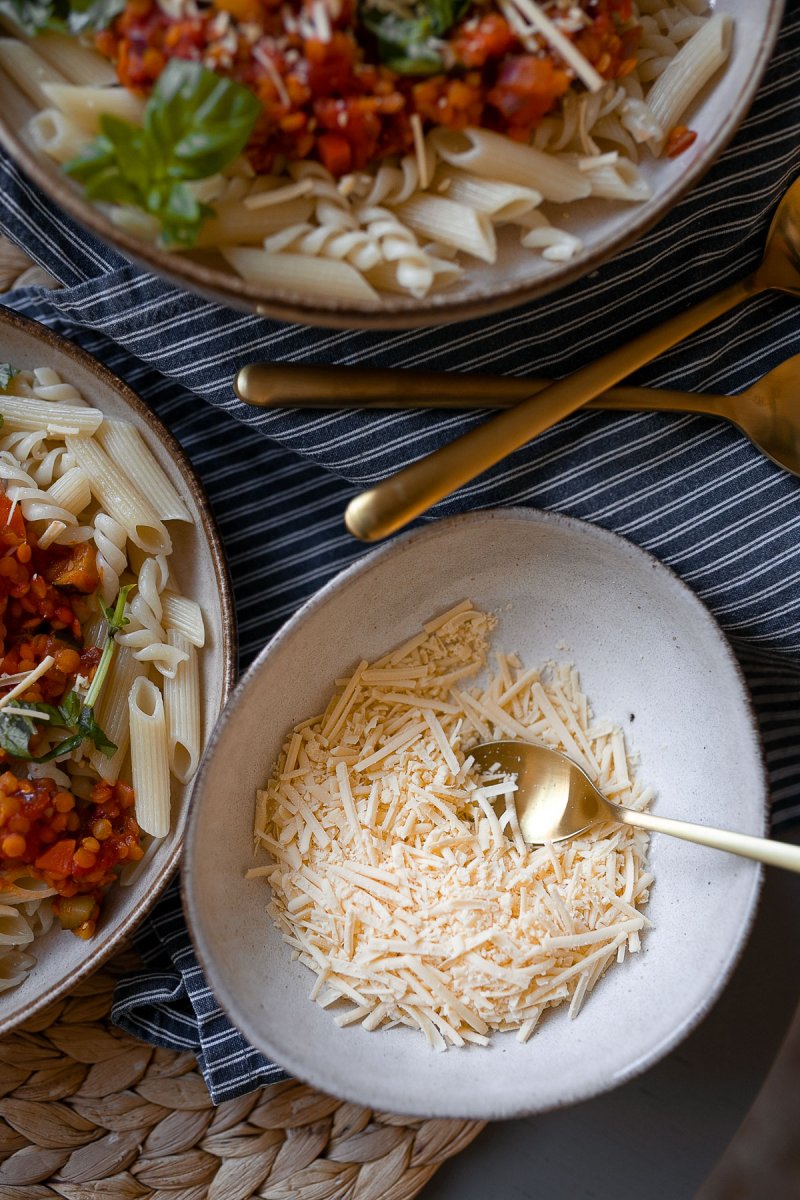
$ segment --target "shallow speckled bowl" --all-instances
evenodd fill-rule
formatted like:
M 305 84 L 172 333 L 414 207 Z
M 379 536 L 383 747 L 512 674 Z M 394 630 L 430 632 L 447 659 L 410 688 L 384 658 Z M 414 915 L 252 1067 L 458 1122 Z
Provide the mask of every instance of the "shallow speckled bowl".
M 643 937 L 643 951 L 608 971 L 574 1022 L 563 1007 L 550 1013 L 526 1046 L 510 1035 L 494 1036 L 490 1047 L 431 1053 L 421 1035 L 406 1028 L 368 1033 L 359 1026 L 341 1028 L 307 996 L 314 976 L 292 958 L 266 913 L 267 884 L 242 878 L 252 859 L 253 793 L 267 778 L 289 728 L 324 707 L 336 677 L 347 674 L 361 657 L 372 660 L 410 636 L 424 621 L 466 597 L 499 617 L 493 643 L 533 666 L 553 658 L 575 664 L 597 715 L 619 721 L 641 759 L 640 777 L 657 789 L 656 812 L 763 835 L 767 816 L 766 779 L 755 721 L 741 673 L 721 631 L 702 604 L 672 572 L 632 544 L 598 527 L 535 510 L 509 509 L 476 513 L 428 525 L 369 554 L 322 589 L 267 646 L 236 690 L 215 732 L 197 787 L 184 864 L 185 907 L 199 956 L 220 1002 L 253 1045 L 318 1088 L 371 1107 L 423 1116 L 492 1119 L 516 1116 L 583 1099 L 623 1082 L 665 1055 L 707 1012 L 731 973 L 751 926 L 762 877 L 757 864 L 663 836 L 652 839 L 651 864 L 656 880 L 646 912 L 654 927 Z
M 231 590 L 224 553 L 202 489 L 179 445 L 141 400 L 106 368 L 77 347 L 38 324 L 0 306 L 0 360 L 22 368 L 51 366 L 80 390 L 91 404 L 113 417 L 134 423 L 187 505 L 196 523 L 170 522 L 174 546 L 174 575 L 180 590 L 200 602 L 206 622 L 207 642 L 199 658 L 202 695 L 202 722 L 205 738 L 209 735 L 232 686 L 235 668 L 235 628 Z M 103 915 L 93 940 L 86 942 L 56 928 L 30 948 L 38 962 L 26 980 L 17 988 L 0 993 L 0 1036 L 76 985 L 115 952 L 164 889 L 175 868 L 182 847 L 193 785 L 182 785 L 172 779 L 172 829 L 130 887 L 113 886 L 105 899 Z
M 88 203 L 54 163 L 36 154 L 24 129 L 33 109 L 11 81 L 0 76 L 0 142 L 22 167 L 55 202 L 101 238 L 176 283 L 227 304 L 285 320 L 343 328 L 401 328 L 434 326 L 506 309 L 544 295 L 584 275 L 637 238 L 665 214 L 702 177 L 733 136 L 750 105 L 777 36 L 783 7 L 783 0 L 712 0 L 712 7 L 733 16 L 735 28 L 731 59 L 709 84 L 681 120 L 699 133 L 692 147 L 673 160 L 643 160 L 642 169 L 653 191 L 649 200 L 641 204 L 613 204 L 606 201 L 584 201 L 561 213 L 556 205 L 549 208 L 550 218 L 581 237 L 585 248 L 569 263 L 551 263 L 532 252 L 520 252 L 517 235 L 509 230 L 500 233 L 498 261 L 492 266 L 467 259 L 468 267 L 458 285 L 424 300 L 387 295 L 378 309 L 346 305 L 335 298 L 325 299 L 246 282 L 230 270 L 220 257 L 170 254 L 116 228 L 99 210 Z

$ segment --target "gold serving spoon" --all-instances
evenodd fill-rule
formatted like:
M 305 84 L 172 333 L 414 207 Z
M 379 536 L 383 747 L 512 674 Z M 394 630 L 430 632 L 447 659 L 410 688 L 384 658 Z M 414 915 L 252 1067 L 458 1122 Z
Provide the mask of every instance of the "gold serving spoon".
M 253 406 L 270 408 L 403 409 L 430 408 L 439 409 L 506 408 L 549 386 L 548 380 L 474 374 L 285 364 L 253 363 L 240 370 L 233 384 L 239 397 Z M 775 463 L 800 476 L 800 408 L 796 402 L 800 386 L 800 354 L 779 365 L 748 389 L 732 397 L 672 390 L 622 386 L 610 389 L 586 407 L 616 410 L 678 411 L 704 414 L 729 420 Z
M 770 227 L 763 260 L 756 272 L 619 348 L 571 376 L 545 389 L 409 466 L 353 499 L 346 509 L 345 520 L 349 531 L 364 541 L 374 541 L 386 537 L 491 466 L 652 359 L 747 298 L 771 288 L 800 296 L 800 178 L 784 194 Z
M 611 821 L 666 834 L 800 873 L 800 847 L 770 839 L 663 817 L 622 807 L 604 797 L 580 766 L 559 751 L 518 740 L 498 740 L 483 743 L 469 750 L 481 772 L 515 775 L 517 787 L 514 797 L 523 842 L 535 845 L 566 840 L 603 821 Z

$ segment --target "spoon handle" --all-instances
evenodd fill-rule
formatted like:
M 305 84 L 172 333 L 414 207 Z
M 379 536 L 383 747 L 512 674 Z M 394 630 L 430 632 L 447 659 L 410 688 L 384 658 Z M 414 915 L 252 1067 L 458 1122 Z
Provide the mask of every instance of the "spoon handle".
M 551 380 L 458 372 L 403 370 L 338 366 L 254 362 L 240 369 L 234 380 L 234 389 L 241 400 L 254 407 L 304 409 L 480 409 L 509 408 L 550 385 Z M 725 416 L 729 398 L 660 388 L 618 387 L 604 393 L 587 407 L 626 410 L 650 410 L 689 411 Z
M 680 820 L 666 818 L 647 812 L 639 812 L 629 809 L 621 808 L 615 811 L 615 817 L 626 824 L 677 837 L 716 849 L 725 851 L 795 872 L 800 873 L 800 846 L 728 830 L 715 828 Z
M 350 533 L 367 542 L 386 537 L 558 421 L 698 329 L 762 288 L 750 276 L 620 347 L 604 357 L 498 415 L 431 454 L 415 462 L 352 500 L 346 510 L 345 521 Z

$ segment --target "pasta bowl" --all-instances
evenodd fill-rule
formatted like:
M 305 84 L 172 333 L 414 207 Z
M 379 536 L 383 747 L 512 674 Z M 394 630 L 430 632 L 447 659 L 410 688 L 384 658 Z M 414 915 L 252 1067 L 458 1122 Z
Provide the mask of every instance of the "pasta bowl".
M 284 320 L 343 328 L 399 328 L 434 326 L 505 309 L 543 296 L 587 274 L 650 228 L 701 178 L 732 137 L 752 99 L 777 35 L 782 9 L 780 0 L 754 6 L 743 0 L 718 0 L 714 11 L 733 20 L 733 38 L 728 61 L 699 92 L 679 120 L 696 132 L 696 140 L 674 158 L 642 159 L 639 179 L 626 200 L 589 196 L 570 165 L 573 191 L 549 190 L 540 212 L 560 231 L 558 245 L 548 247 L 549 230 L 532 225 L 525 244 L 540 248 L 520 250 L 520 227 L 508 223 L 529 181 L 530 166 L 510 169 L 497 158 L 497 171 L 512 185 L 498 230 L 496 252 L 491 219 L 465 201 L 443 209 L 444 202 L 458 200 L 452 169 L 477 170 L 475 156 L 456 138 L 441 184 L 442 193 L 431 196 L 440 207 L 437 217 L 421 214 L 418 192 L 406 203 L 401 184 L 371 192 L 368 207 L 381 207 L 384 215 L 371 223 L 369 237 L 388 238 L 393 250 L 382 266 L 380 295 L 364 286 L 344 286 L 333 258 L 367 262 L 375 247 L 356 239 L 321 252 L 316 234 L 300 247 L 290 238 L 268 262 L 258 255 L 259 240 L 250 237 L 244 246 L 231 241 L 230 227 L 240 232 L 254 221 L 253 211 L 231 206 L 224 235 L 219 222 L 201 250 L 167 251 L 154 242 L 146 220 L 132 223 L 91 204 L 54 161 L 35 150 L 28 123 L 46 101 L 37 89 L 41 72 L 19 60 L 14 79 L 15 52 L 11 47 L 0 80 L 0 141 L 28 176 L 64 211 L 102 239 L 178 285 L 227 304 Z M 460 255 L 464 271 L 448 286 L 422 294 L 417 257 L 397 251 L 396 220 L 405 226 L 411 221 L 419 244 L 445 240 L 447 245 L 435 268 L 443 280 L 449 276 L 448 256 L 454 248 L 467 247 L 473 255 Z M 303 227 L 311 209 L 302 189 L 324 188 L 332 194 L 334 207 L 341 204 L 336 188 L 314 181 L 313 174 L 302 179 L 299 196 L 284 205 L 286 216 L 269 224 L 269 234 L 283 235 L 288 225 Z M 52 151 L 67 159 L 80 145 L 68 139 Z M 492 176 L 495 145 L 481 160 L 480 171 Z M 417 287 L 417 294 L 396 294 L 400 277 L 403 287 Z M 503 160 L 516 145 L 504 138 Z M 480 205 L 495 205 L 484 195 Z M 585 197 L 567 203 L 567 196 Z
M 232 684 L 235 666 L 235 628 L 230 584 L 224 554 L 203 490 L 176 441 L 146 406 L 127 386 L 87 353 L 37 323 L 0 306 L 0 359 L 23 371 L 49 367 L 79 391 L 105 416 L 135 428 L 188 510 L 192 522 L 173 522 L 173 584 L 200 604 L 205 618 L 206 642 L 198 657 L 200 693 L 200 744 L 204 745 Z M 85 941 L 54 925 L 28 947 L 36 961 L 26 978 L 11 989 L 0 991 L 0 1034 L 7 1032 L 67 992 L 117 950 L 158 897 L 174 871 L 182 848 L 193 783 L 172 780 L 167 833 L 152 844 L 127 887 L 115 882 L 107 892 L 94 936 Z M 8 916 L 3 916 L 4 947 L 8 939 Z
M 655 881 L 645 912 L 650 923 L 639 952 L 611 965 L 573 1021 L 564 1007 L 546 1013 L 524 1045 L 513 1033 L 494 1033 L 487 1046 L 453 1046 L 437 1054 L 417 1029 L 337 1026 L 329 1010 L 309 998 L 315 975 L 292 953 L 266 911 L 271 892 L 265 879 L 244 876 L 270 858 L 253 850 L 254 795 L 266 784 L 289 730 L 324 709 L 337 678 L 346 679 L 361 660 L 375 661 L 464 598 L 498 618 L 492 648 L 518 655 L 525 669 L 553 660 L 576 667 L 596 717 L 617 722 L 639 760 L 637 774 L 656 790 L 654 812 L 762 835 L 767 825 L 767 784 L 755 721 L 741 673 L 722 633 L 704 606 L 675 575 L 640 549 L 603 529 L 551 513 L 509 508 L 452 518 L 400 537 L 359 560 L 320 591 L 267 646 L 237 687 L 212 739 L 198 782 L 184 862 L 184 905 L 197 953 L 216 996 L 237 1027 L 262 1052 L 316 1087 L 365 1106 L 426 1116 L 480 1119 L 509 1118 L 575 1102 L 616 1086 L 659 1060 L 699 1022 L 726 984 L 749 933 L 762 878 L 757 865 L 667 838 L 652 838 L 648 859 Z M 234 783 L 228 767 L 233 760 L 239 764 Z M 411 917 L 398 913 L 398 928 Z

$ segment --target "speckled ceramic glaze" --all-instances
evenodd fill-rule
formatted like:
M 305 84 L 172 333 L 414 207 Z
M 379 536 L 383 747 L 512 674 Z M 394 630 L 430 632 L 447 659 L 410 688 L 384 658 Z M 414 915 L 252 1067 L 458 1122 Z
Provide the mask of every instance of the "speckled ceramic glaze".
M 548 1014 L 526 1046 L 510 1035 L 494 1036 L 490 1047 L 432 1053 L 420 1034 L 405 1028 L 369 1033 L 357 1026 L 342 1028 L 307 998 L 314 976 L 292 958 L 265 912 L 269 889 L 263 880 L 244 881 L 244 870 L 251 865 L 254 792 L 267 778 L 288 729 L 325 706 L 335 678 L 348 673 L 360 658 L 374 659 L 418 630 L 422 622 L 466 597 L 499 617 L 493 644 L 535 666 L 553 658 L 576 665 L 596 714 L 622 723 L 632 748 L 641 754 L 640 777 L 658 790 L 655 812 L 763 835 L 767 811 L 766 779 L 754 718 L 743 680 L 726 640 L 707 610 L 673 573 L 627 541 L 592 525 L 530 509 L 481 512 L 429 525 L 373 552 L 332 581 L 283 628 L 240 683 L 216 731 L 196 791 L 184 870 L 186 912 L 206 974 L 231 1018 L 262 1051 L 319 1088 L 378 1109 L 429 1116 L 495 1119 L 514 1116 L 580 1100 L 623 1082 L 664 1055 L 698 1022 L 724 987 L 749 931 L 762 878 L 757 864 L 656 834 L 650 860 L 656 879 L 646 914 L 654 926 L 643 939 L 643 951 L 608 971 L 574 1022 L 563 1007 Z
M 176 441 L 130 389 L 83 351 L 39 325 L 0 306 L 0 359 L 21 368 L 52 367 L 80 390 L 88 401 L 109 416 L 128 421 L 135 425 L 184 500 L 195 524 L 169 523 L 174 545 L 173 572 L 178 589 L 199 601 L 206 621 L 207 643 L 199 658 L 202 695 L 202 718 L 204 734 L 207 738 L 232 686 L 235 664 L 235 626 L 227 567 L 205 495 Z M 172 780 L 172 829 L 130 887 L 113 887 L 106 898 L 102 918 L 94 938 L 88 943 L 56 928 L 32 947 L 38 963 L 27 979 L 17 988 L 0 994 L 0 1035 L 8 1031 L 65 992 L 117 950 L 166 885 L 179 859 L 193 787 Z
M 566 207 L 563 213 L 551 204 L 550 219 L 581 237 L 584 249 L 569 263 L 549 263 L 537 254 L 520 251 L 517 235 L 510 229 L 500 232 L 497 263 L 489 265 L 466 259 L 467 269 L 457 285 L 424 300 L 388 295 L 379 308 L 349 307 L 337 299 L 303 295 L 244 281 L 230 270 L 219 255 L 172 255 L 117 228 L 100 210 L 89 204 L 52 161 L 45 160 L 34 151 L 24 129 L 34 108 L 10 80 L 0 76 L 0 142 L 45 192 L 82 224 L 125 253 L 182 286 L 212 296 L 222 302 L 286 320 L 345 328 L 400 328 L 438 325 L 508 308 L 542 296 L 586 274 L 641 235 L 676 204 L 680 197 L 702 177 L 730 140 L 749 107 L 774 45 L 783 9 L 782 0 L 710 0 L 713 9 L 731 14 L 736 26 L 730 60 L 701 93 L 681 120 L 697 131 L 698 138 L 688 150 L 673 160 L 642 160 L 642 170 L 653 191 L 649 201 L 637 205 L 590 200 Z

